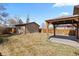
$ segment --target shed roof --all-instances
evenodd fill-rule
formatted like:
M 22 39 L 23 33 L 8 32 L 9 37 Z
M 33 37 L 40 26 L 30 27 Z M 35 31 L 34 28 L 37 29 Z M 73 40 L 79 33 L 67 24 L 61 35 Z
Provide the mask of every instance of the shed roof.
M 17 26 L 25 26 L 31 24 L 35 24 L 39 26 L 41 25 L 39 25 L 35 22 L 30 22 L 30 23 L 18 24 L 14 25 Z

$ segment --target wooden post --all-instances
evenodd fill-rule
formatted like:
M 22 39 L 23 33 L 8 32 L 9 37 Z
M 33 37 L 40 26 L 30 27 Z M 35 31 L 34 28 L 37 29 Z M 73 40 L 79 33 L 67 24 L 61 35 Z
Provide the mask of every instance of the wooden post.
M 78 40 L 78 24 L 77 22 L 76 33 L 76 37 Z
M 26 24 L 25 26 L 25 35 L 26 33 Z
M 49 24 L 50 23 L 46 22 L 46 26 L 47 28 L 46 32 L 48 37 L 49 37 L 49 30 L 48 26 L 49 28 Z
M 18 34 L 19 33 L 18 28 L 18 26 L 16 26 L 16 34 Z
M 55 24 L 53 25 L 54 31 L 54 37 L 56 34 L 56 29 Z

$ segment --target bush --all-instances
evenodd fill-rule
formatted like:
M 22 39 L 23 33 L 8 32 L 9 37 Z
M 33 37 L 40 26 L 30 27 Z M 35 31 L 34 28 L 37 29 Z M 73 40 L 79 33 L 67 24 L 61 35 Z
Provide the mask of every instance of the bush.
M 0 34 L 2 34 L 5 28 L 4 26 L 0 25 Z

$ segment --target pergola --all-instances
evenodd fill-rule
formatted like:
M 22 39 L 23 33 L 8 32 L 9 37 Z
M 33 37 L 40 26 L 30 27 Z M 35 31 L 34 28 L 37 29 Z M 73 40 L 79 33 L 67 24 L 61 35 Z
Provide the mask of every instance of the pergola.
M 78 35 L 79 37 L 78 33 L 79 23 L 79 15 L 74 15 L 70 16 L 67 16 L 63 17 L 65 16 L 53 19 L 46 20 L 47 28 L 48 29 L 49 24 L 53 24 L 54 33 L 54 37 L 56 35 L 55 31 L 56 33 L 56 25 L 65 24 L 72 24 L 76 29 L 76 36 L 77 40 L 79 38 Z

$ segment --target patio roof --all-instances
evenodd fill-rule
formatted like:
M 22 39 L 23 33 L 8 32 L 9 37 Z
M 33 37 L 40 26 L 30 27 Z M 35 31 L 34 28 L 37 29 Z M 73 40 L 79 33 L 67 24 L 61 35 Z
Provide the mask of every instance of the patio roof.
M 74 23 L 72 24 L 79 23 L 79 19 L 78 21 L 79 17 L 79 15 L 74 15 L 70 16 L 64 16 L 52 19 L 50 19 L 46 20 L 47 23 L 58 24 L 71 24 Z

